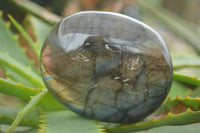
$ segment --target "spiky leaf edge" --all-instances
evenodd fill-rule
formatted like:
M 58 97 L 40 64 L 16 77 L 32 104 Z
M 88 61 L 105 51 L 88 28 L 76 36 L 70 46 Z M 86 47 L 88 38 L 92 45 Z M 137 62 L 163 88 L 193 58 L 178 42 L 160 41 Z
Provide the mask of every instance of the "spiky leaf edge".
M 152 119 L 148 121 L 144 122 L 140 122 L 132 124 L 126 125 L 122 125 L 115 127 L 106 129 L 107 133 L 124 133 L 136 131 L 141 131 L 157 127 L 168 125 L 182 125 L 196 123 L 200 122 L 200 102 L 200 98 L 190 98 L 187 94 L 185 98 L 182 98 L 178 96 L 174 99 L 170 99 L 170 97 L 163 106 L 163 112 L 166 108 L 167 111 L 169 111 L 172 106 L 175 107 L 180 103 L 187 107 L 186 111 L 176 114 L 171 113 L 173 112 L 168 112 L 165 116 L 157 119 Z M 193 109 L 197 110 L 198 111 L 193 111 Z

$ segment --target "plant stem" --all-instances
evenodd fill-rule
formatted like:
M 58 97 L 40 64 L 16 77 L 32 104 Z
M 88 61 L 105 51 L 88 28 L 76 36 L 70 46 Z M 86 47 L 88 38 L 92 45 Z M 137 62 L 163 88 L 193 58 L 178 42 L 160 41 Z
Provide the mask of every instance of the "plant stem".
M 34 3 L 28 0 L 9 0 L 9 1 L 17 6 L 22 9 L 22 10 L 31 14 L 34 16 L 38 17 L 39 18 L 45 22 L 51 25 L 53 25 L 57 23 L 61 18 L 58 16 L 50 12 Z
M 5 133 L 12 133 L 14 130 L 19 124 L 26 114 L 30 112 L 39 102 L 47 93 L 49 91 L 46 89 L 44 90 L 37 95 L 33 97 L 31 101 L 24 107 L 26 108 L 24 108 L 20 111 L 18 112 L 17 116 L 14 121 Z

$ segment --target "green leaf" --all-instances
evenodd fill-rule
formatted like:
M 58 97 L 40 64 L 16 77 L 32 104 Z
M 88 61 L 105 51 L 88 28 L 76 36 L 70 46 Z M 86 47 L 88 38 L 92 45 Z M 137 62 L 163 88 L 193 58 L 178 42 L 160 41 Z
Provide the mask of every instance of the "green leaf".
M 95 121 L 93 120 L 88 119 L 81 117 L 74 113 L 70 111 L 59 111 L 55 112 L 47 112 L 46 117 L 46 124 L 43 125 L 46 130 L 46 133 L 57 133 L 55 132 L 64 133 L 104 133 L 103 129 L 99 128 L 103 126 L 101 126 L 97 125 Z
M 47 94 L 48 90 L 46 89 L 44 90 L 43 91 L 39 93 L 31 99 L 31 100 L 23 109 L 18 112 L 16 117 L 12 124 L 11 125 L 5 133 L 12 133 L 15 129 L 20 123 L 27 114 L 36 106 L 43 97 Z
M 20 126 L 16 128 L 15 132 L 12 133 L 37 133 L 37 129 L 30 127 Z M 2 124 L 1 126 L 0 133 L 5 133 L 5 131 L 10 127 L 8 125 L 4 125 Z
M 39 60 L 40 51 L 38 46 L 39 45 L 35 43 L 32 39 L 26 32 L 20 24 L 10 15 L 8 15 L 9 18 L 13 24 L 16 28 L 21 34 L 28 42 L 29 44 L 32 48 L 34 52 L 38 58 Z
M 35 68 L 33 64 L 27 57 L 24 50 L 19 46 L 16 35 L 12 35 L 14 34 L 10 31 L 9 27 L 10 23 L 5 23 L 1 17 L 3 15 L 0 15 L 0 41 L 1 39 L 0 44 L 0 52 L 5 53 L 7 53 L 16 60 L 20 62 L 21 63 L 26 66 L 30 66 L 31 68 Z
M 67 108 L 65 107 L 54 98 L 56 97 L 53 97 L 49 92 L 41 101 L 39 104 L 42 108 L 48 111 L 53 111 L 57 110 L 55 111 L 62 110 L 67 110 Z
M 185 98 L 181 98 L 178 96 L 174 99 L 170 99 L 170 98 L 163 104 L 160 110 L 160 111 L 164 111 L 161 113 L 159 113 L 153 116 L 152 115 L 152 119 L 148 121 L 135 123 L 133 124 L 116 126 L 116 127 L 107 128 L 107 132 L 110 133 L 124 133 L 132 131 L 140 131 L 145 130 L 156 127 L 168 125 L 183 125 L 187 124 L 198 123 L 200 120 L 200 111 L 199 113 L 200 107 L 200 100 L 197 96 L 197 98 L 191 98 L 186 95 L 186 97 Z
M 190 93 L 189 96 L 192 97 L 200 97 L 200 87 L 197 88 Z
M 3 124 L 10 125 L 12 123 L 16 116 L 18 111 L 20 110 L 8 108 L 3 106 L 0 106 L 0 123 Z M 34 127 L 38 127 L 40 118 L 39 118 L 37 113 L 39 112 L 33 112 L 31 113 L 21 121 L 20 126 L 27 126 Z
M 162 110 L 160 108 L 160 111 L 167 110 L 169 111 L 172 106 L 176 108 L 179 103 L 180 106 L 180 103 L 183 108 L 183 106 L 187 108 L 189 108 L 187 107 L 194 109 L 192 110 L 199 111 L 200 109 L 200 100 L 197 96 L 197 98 L 194 98 L 188 97 L 188 95 L 185 96 L 185 98 L 181 98 L 178 94 L 177 97 L 173 99 L 169 98 L 168 98 L 166 102 L 161 106 Z M 179 111 L 180 113 L 180 110 Z
M 41 48 L 44 42 L 52 27 L 53 26 L 51 26 L 39 19 L 33 16 L 30 15 L 26 18 L 30 21 L 30 25 L 34 26 L 33 27 L 33 30 L 35 31 L 33 31 L 35 35 L 37 44 L 39 44 L 39 48 L 41 51 Z
M 139 122 L 134 124 L 124 125 L 112 128 L 107 128 L 107 133 L 124 133 L 138 131 L 146 130 L 151 128 L 163 126 L 168 125 L 182 125 L 195 123 L 200 121 L 200 112 L 198 111 L 192 111 L 189 107 L 185 112 L 177 114 L 172 114 L 170 111 L 164 118 L 152 120 L 145 122 Z
M 174 99 L 178 97 L 176 96 L 180 97 L 184 97 L 191 92 L 191 90 L 187 88 L 187 87 L 176 81 L 173 81 L 172 86 L 169 93 L 167 97 L 161 106 L 161 107 L 158 108 L 155 113 L 162 112 L 164 109 L 165 104 L 168 100 L 169 99 Z
M 198 133 L 200 131 L 200 127 L 198 122 L 197 124 L 184 125 L 180 126 L 167 126 L 154 128 L 150 130 L 142 132 L 136 132 L 139 133 Z
M 174 72 L 173 77 L 175 80 L 190 84 L 195 85 L 200 85 L 200 79 L 196 77 L 190 76 L 187 75 L 179 72 Z
M 8 1 L 15 5 L 19 8 L 21 9 L 27 13 L 32 14 L 32 15 L 37 17 L 43 21 L 51 25 L 53 25 L 57 23 L 58 23 L 61 18 L 55 14 L 54 14 L 50 12 L 44 8 L 38 5 L 31 1 L 23 0 L 10 0 Z
M 172 60 L 174 70 L 175 69 L 189 67 L 200 67 L 200 57 L 173 57 Z
M 17 78 L 20 77 L 21 77 L 27 82 L 22 82 L 26 85 L 28 85 L 32 87 L 36 87 L 43 88 L 45 87 L 40 76 L 33 71 L 32 72 L 31 68 L 28 68 L 23 65 L 11 57 L 7 54 L 2 54 L 0 51 L 0 64 L 4 69 L 5 67 L 4 71 L 6 71 L 8 69 L 16 73 L 17 75 L 18 73 L 18 77 L 15 79 L 17 82 Z
M 177 94 L 178 95 L 182 97 L 185 97 L 185 95 L 190 93 L 190 89 L 187 88 L 187 87 L 176 81 L 173 81 L 172 86 L 168 95 L 168 97 L 172 98 L 176 98 Z
M 2 93 L 17 97 L 26 100 L 30 100 L 30 96 L 34 96 L 41 92 L 43 90 L 39 89 L 35 89 L 30 87 L 27 87 L 20 83 L 15 83 L 2 78 L 0 78 L 0 93 Z M 39 104 L 40 106 L 46 110 L 60 110 L 67 109 L 59 103 L 58 102 L 52 95 L 48 93 L 41 101 Z M 52 104 L 49 104 L 50 103 Z
M 36 89 L 29 87 L 27 87 L 20 83 L 15 83 L 2 78 L 0 78 L 0 92 L 6 94 L 20 98 L 26 100 L 30 100 L 30 96 L 33 96 L 42 91 L 40 90 L 42 89 Z

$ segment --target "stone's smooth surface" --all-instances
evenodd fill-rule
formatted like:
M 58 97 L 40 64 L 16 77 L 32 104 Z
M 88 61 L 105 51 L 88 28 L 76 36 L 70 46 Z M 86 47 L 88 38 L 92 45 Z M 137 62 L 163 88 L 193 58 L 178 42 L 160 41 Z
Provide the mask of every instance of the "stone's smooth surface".
M 58 24 L 54 28 L 50 33 L 43 46 L 41 57 L 41 71 L 46 85 L 49 90 L 59 101 L 78 114 L 89 118 L 108 122 L 123 123 L 136 122 L 141 120 L 157 109 L 161 104 L 167 95 L 172 83 L 172 68 L 171 59 L 167 48 L 163 40 L 153 29 L 139 21 L 129 17 L 115 13 L 88 11 L 74 14 L 65 18 Z

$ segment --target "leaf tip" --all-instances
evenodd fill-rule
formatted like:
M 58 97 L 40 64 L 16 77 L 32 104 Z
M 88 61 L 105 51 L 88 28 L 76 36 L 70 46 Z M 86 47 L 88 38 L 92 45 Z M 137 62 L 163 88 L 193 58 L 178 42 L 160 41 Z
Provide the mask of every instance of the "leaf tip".
M 31 100 L 35 97 L 34 96 L 30 96 Z
M 46 128 L 45 124 L 46 126 L 45 122 L 47 121 L 44 120 L 39 121 L 41 122 L 38 127 L 39 127 L 38 132 L 36 133 L 45 133 L 46 132 Z
M 105 130 L 104 126 L 100 125 L 99 126 L 98 125 L 99 129 L 98 133 L 106 133 L 106 128 Z
M 7 15 L 10 20 L 12 21 L 13 19 L 12 15 L 10 14 Z
M 191 112 L 192 110 L 189 106 L 186 111 L 187 112 Z
M 170 117 L 175 115 L 171 112 L 170 111 L 167 115 L 167 117 Z

